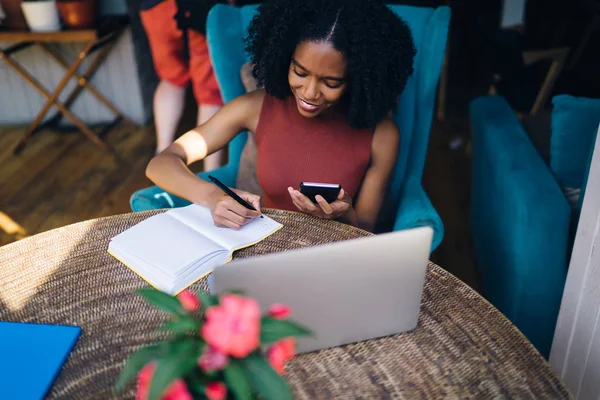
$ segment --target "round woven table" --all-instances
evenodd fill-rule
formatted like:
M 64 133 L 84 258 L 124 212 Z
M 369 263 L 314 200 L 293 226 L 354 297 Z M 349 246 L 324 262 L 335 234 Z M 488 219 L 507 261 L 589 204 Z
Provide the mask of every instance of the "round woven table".
M 513 325 L 473 290 L 435 264 L 429 264 L 418 327 L 411 332 L 297 356 L 289 364 L 286 375 L 297 399 L 370 399 L 401 398 L 406 399 L 481 398 L 568 398 L 569 394 L 548 364 Z M 136 295 L 135 290 L 146 285 L 141 278 L 110 256 L 106 251 L 109 239 L 160 210 L 91 220 L 40 234 L 0 248 L 0 320 L 81 326 L 82 334 L 49 394 L 48 398 L 73 399 L 100 399 L 115 398 L 114 385 L 128 355 L 139 346 L 160 339 L 156 328 L 166 317 Z M 283 224 L 284 228 L 259 244 L 234 254 L 238 258 L 369 236 L 367 232 L 336 222 L 323 220 L 297 213 L 266 210 L 266 214 Z M 132 383 L 120 398 L 134 398 L 134 388 Z M 206 288 L 206 280 L 194 284 L 193 289 Z

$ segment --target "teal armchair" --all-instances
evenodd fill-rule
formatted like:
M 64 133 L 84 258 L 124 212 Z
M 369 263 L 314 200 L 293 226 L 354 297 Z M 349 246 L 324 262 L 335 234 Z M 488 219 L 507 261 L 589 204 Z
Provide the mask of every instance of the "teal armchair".
M 500 96 L 484 96 L 474 99 L 470 105 L 473 168 L 472 172 L 470 225 L 475 257 L 483 295 L 521 330 L 543 356 L 548 357 L 550 351 L 568 269 L 569 258 L 583 198 L 593 148 L 600 118 L 600 99 L 576 98 L 565 94 L 553 97 L 550 129 L 544 130 L 549 136 L 548 161 L 543 146 L 536 146 L 533 134 L 528 132 L 506 100 Z M 571 207 L 562 188 L 581 189 L 579 201 Z
M 393 118 L 401 133 L 399 156 L 389 188 L 389 198 L 382 209 L 380 218 L 394 231 L 428 225 L 435 230 L 432 251 L 441 243 L 443 235 L 443 224 L 425 192 L 421 183 L 434 108 L 436 91 L 445 52 L 450 14 L 449 7 L 433 8 L 405 6 L 390 6 L 390 8 L 404 19 L 411 29 L 417 50 L 413 76 L 408 80 Z M 228 102 L 245 93 L 240 76 L 240 69 L 249 59 L 244 50 L 243 39 L 250 21 L 256 12 L 257 6 L 247 6 L 240 8 L 224 5 L 216 5 L 209 13 L 207 24 L 207 38 L 214 68 L 224 101 Z M 132 196 L 130 202 L 133 211 L 184 206 L 190 203 L 155 187 L 150 187 L 135 192 Z M 242 132 L 231 141 L 228 148 L 229 158 L 228 164 L 210 173 L 228 185 L 235 186 L 241 153 L 247 138 L 247 132 Z M 199 177 L 207 179 L 206 173 L 200 173 Z

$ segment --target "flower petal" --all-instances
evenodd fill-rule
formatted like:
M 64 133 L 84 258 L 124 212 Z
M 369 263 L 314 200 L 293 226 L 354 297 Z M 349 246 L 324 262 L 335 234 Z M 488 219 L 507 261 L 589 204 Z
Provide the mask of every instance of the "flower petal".
M 220 382 L 215 382 L 208 384 L 205 388 L 205 393 L 208 399 L 209 400 L 225 400 L 227 396 L 227 388 L 224 383 Z
M 286 319 L 290 317 L 291 313 L 291 308 L 285 304 L 275 303 L 270 306 L 269 311 L 269 315 L 274 318 L 277 319 Z

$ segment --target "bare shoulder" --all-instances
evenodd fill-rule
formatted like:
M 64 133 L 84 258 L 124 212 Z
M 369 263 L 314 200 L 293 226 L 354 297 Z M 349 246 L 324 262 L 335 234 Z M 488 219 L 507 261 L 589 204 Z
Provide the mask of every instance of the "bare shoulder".
M 244 101 L 251 102 L 260 102 L 262 105 L 262 102 L 264 98 L 266 93 L 264 89 L 257 89 L 252 91 L 251 91 L 239 97 L 239 99 L 244 99 Z
M 391 118 L 386 118 L 377 125 L 374 133 L 373 144 L 373 149 L 377 151 L 389 151 L 392 149 L 397 150 L 400 140 L 400 133 L 396 125 Z
M 233 118 L 243 118 L 244 123 L 243 124 L 249 130 L 254 131 L 257 126 L 265 95 L 265 91 L 262 89 L 258 89 L 238 97 L 226 105 L 228 113 Z
M 235 104 L 237 108 L 242 107 L 248 110 L 254 110 L 258 109 L 260 112 L 265 95 L 264 89 L 258 89 L 240 96 L 233 100 L 230 104 Z

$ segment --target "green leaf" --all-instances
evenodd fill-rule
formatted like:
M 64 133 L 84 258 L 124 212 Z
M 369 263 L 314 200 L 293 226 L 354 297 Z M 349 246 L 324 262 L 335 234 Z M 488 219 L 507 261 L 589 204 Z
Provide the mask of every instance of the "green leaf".
M 148 399 L 153 400 L 158 399 L 165 391 L 173 381 L 179 378 L 183 378 L 193 370 L 197 364 L 197 359 L 200 355 L 201 347 L 192 337 L 173 343 L 168 354 L 158 360 L 158 364 L 151 381 Z
M 150 303 L 168 312 L 179 315 L 187 315 L 187 313 L 180 302 L 177 298 L 161 291 L 157 290 L 153 288 L 142 288 L 137 292 Z
M 227 386 L 231 389 L 237 400 L 252 400 L 252 393 L 250 384 L 246 375 L 244 372 L 244 367 L 243 363 L 235 359 L 231 359 L 224 371 L 224 376 Z
M 266 400 L 278 400 L 293 399 L 292 394 L 285 380 L 277 374 L 263 357 L 258 355 L 250 355 L 243 361 L 246 368 L 242 370 L 246 375 L 251 387 L 261 396 Z
M 270 317 L 264 317 L 261 321 L 261 343 L 266 344 L 275 342 L 288 337 L 311 336 L 312 332 L 292 321 L 275 319 Z
M 175 334 L 186 334 L 190 333 L 199 332 L 201 326 L 201 322 L 190 316 L 186 317 L 181 317 L 175 320 L 168 321 L 160 327 L 160 330 L 165 331 L 172 332 Z
M 168 342 L 163 342 L 156 345 L 143 347 L 137 350 L 129 356 L 125 366 L 120 375 L 115 386 L 116 393 L 119 393 L 131 379 L 135 377 L 142 368 L 149 362 L 154 360 L 163 355 L 167 346 Z
M 207 293 L 201 289 L 197 292 L 198 299 L 199 298 L 201 303 L 201 307 L 204 309 L 218 304 L 218 298 Z

